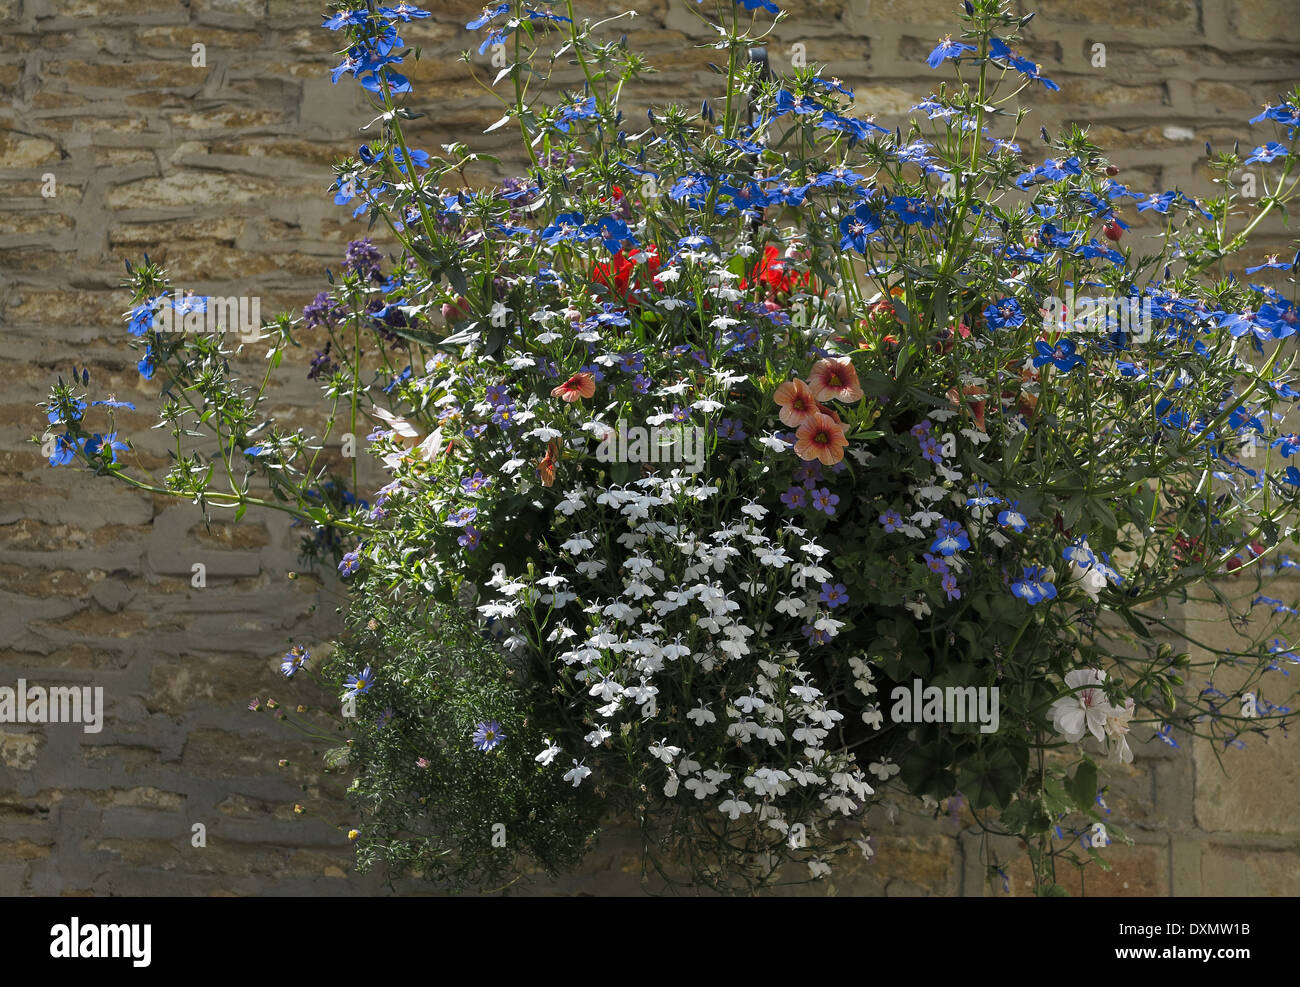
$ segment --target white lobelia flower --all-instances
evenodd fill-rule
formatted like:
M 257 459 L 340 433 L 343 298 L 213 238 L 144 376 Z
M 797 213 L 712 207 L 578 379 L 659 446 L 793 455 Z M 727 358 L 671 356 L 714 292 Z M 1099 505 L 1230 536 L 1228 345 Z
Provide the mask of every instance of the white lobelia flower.
M 680 747 L 672 746 L 667 743 L 667 738 L 664 738 L 659 741 L 651 745 L 649 749 L 650 753 L 665 763 L 669 763 L 683 751 Z
M 698 706 L 689 711 L 686 715 L 696 726 L 702 726 L 708 723 L 714 723 L 717 719 L 716 715 L 704 705 L 704 701 L 700 700 Z
M 584 740 L 594 747 L 598 746 L 611 736 L 611 732 L 606 725 L 602 724 L 584 736 Z
M 931 613 L 928 603 L 923 599 L 919 599 L 914 601 L 909 601 L 904 603 L 905 608 L 912 612 L 915 617 L 919 620 Z
M 592 773 L 591 769 L 573 758 L 573 767 L 563 775 L 563 780 L 570 781 L 575 788 L 579 786 L 584 779 Z
M 752 807 L 746 802 L 736 798 L 735 792 L 733 791 L 728 793 L 730 797 L 719 805 L 719 810 L 728 815 L 733 821 L 739 818 L 743 814 L 751 813 Z
M 869 771 L 881 781 L 884 782 L 894 775 L 898 774 L 901 770 L 899 766 L 893 763 L 891 758 L 886 757 L 879 761 L 869 765 Z
M 1054 729 L 1071 742 L 1078 742 L 1090 731 L 1098 740 L 1104 740 L 1106 720 L 1115 710 L 1108 702 L 1102 687 L 1106 673 L 1095 669 L 1075 669 L 1065 675 L 1065 684 L 1074 692 L 1055 701 L 1050 709 Z
M 546 741 L 547 746 L 544 750 L 535 756 L 535 761 L 543 765 L 550 765 L 561 749 L 553 740 L 547 738 Z
M 691 777 L 685 783 L 685 787 L 689 790 L 694 792 L 696 799 L 702 800 L 718 791 L 718 786 L 704 778 Z

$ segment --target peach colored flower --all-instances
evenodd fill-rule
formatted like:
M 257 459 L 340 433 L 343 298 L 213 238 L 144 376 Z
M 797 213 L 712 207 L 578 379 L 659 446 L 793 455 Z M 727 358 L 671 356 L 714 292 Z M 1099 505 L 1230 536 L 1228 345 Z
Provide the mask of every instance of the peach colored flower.
M 847 403 L 858 402 L 864 395 L 860 387 L 857 374 L 849 358 L 837 359 L 828 358 L 820 361 L 814 366 L 810 374 L 810 388 L 815 399 L 821 401 L 834 399 Z
M 966 403 L 974 418 L 976 428 L 980 431 L 986 431 L 985 416 L 987 393 L 982 387 L 974 386 L 964 386 L 961 392 L 961 396 L 967 398 Z M 947 395 L 954 406 L 960 407 L 960 401 L 957 388 L 950 388 Z
M 822 411 L 816 399 L 807 385 L 803 380 L 797 378 L 781 384 L 774 393 L 774 399 L 781 408 L 779 416 L 783 423 L 789 426 L 799 426 Z
M 794 452 L 805 461 L 818 460 L 824 465 L 829 466 L 841 461 L 848 443 L 843 426 L 827 414 L 818 413 L 797 428 Z
M 568 403 L 573 403 L 582 398 L 590 398 L 594 396 L 595 390 L 595 382 L 594 375 L 589 372 L 580 372 L 572 376 L 566 381 L 552 390 L 552 396 L 561 398 Z
M 546 456 L 539 463 L 539 470 L 542 486 L 553 487 L 556 473 L 555 469 L 561 453 L 561 448 L 558 440 L 552 440 L 548 445 Z

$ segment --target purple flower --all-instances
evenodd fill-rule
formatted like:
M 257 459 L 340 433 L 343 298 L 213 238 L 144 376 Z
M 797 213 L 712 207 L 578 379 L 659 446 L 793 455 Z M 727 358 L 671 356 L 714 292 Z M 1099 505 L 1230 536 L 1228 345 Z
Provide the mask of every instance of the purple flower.
M 838 584 L 822 583 L 819 599 L 833 609 L 847 602 L 849 598 L 845 584 Z
M 304 325 L 308 328 L 317 328 L 337 325 L 345 313 L 344 309 L 339 305 L 331 301 L 329 294 L 323 291 L 317 294 L 312 302 L 303 308 Z
M 923 558 L 926 563 L 929 570 L 942 576 L 949 574 L 949 569 L 947 563 L 943 558 L 935 556 L 929 553 L 924 553 Z
M 344 698 L 353 698 L 368 693 L 374 684 L 376 677 L 370 666 L 366 666 L 362 671 L 348 677 L 345 684 L 348 691 L 344 694 Z
M 463 547 L 468 551 L 475 551 L 481 542 L 482 533 L 472 525 L 466 525 L 464 532 L 457 540 L 459 545 Z
M 478 507 L 474 506 L 467 506 L 454 511 L 448 518 L 446 523 L 450 526 L 459 527 L 469 527 L 471 523 L 476 519 Z
M 349 242 L 342 265 L 343 270 L 360 274 L 365 280 L 374 281 L 381 280 L 380 267 L 382 260 L 382 254 L 374 245 L 369 237 Z
M 809 645 L 820 645 L 828 642 L 831 638 L 830 632 L 816 629 L 812 624 L 805 624 L 801 629 L 801 633 L 806 637 Z
M 792 479 L 796 483 L 801 483 L 809 489 L 814 488 L 818 481 L 822 480 L 821 464 L 817 461 L 811 461 L 801 465 L 794 471 Z
M 944 575 L 941 581 L 941 586 L 945 593 L 948 600 L 960 599 L 961 593 L 957 586 L 956 577 L 950 573 Z
M 305 648 L 296 645 L 285 654 L 280 666 L 282 673 L 287 677 L 291 677 L 297 671 L 304 668 L 310 657 L 309 652 Z
M 338 570 L 344 579 L 354 574 L 360 568 L 359 552 L 359 548 L 351 551 L 344 555 L 338 567 Z
M 721 419 L 718 425 L 718 432 L 720 436 L 731 441 L 741 442 L 747 438 L 747 434 L 744 430 L 742 422 L 736 419 Z
M 462 479 L 461 484 L 463 490 L 468 493 L 477 492 L 484 489 L 491 484 L 491 478 L 485 477 L 481 470 L 475 470 L 474 475 Z
M 903 520 L 901 516 L 897 511 L 891 509 L 884 512 L 879 519 L 879 523 L 883 525 L 884 529 L 887 533 L 892 533 L 901 529 L 903 525 Z
M 931 435 L 926 435 L 920 442 L 920 449 L 923 459 L 935 464 L 942 464 L 943 458 L 940 445 Z
M 330 355 L 332 341 L 327 341 L 325 349 L 317 352 L 311 362 L 310 367 L 307 375 L 308 379 L 319 379 L 319 377 L 333 373 L 337 368 Z
M 491 751 L 501 743 L 506 737 L 499 722 L 493 720 L 485 722 L 480 722 L 476 727 L 472 737 L 473 745 L 479 750 L 485 752 Z
M 814 509 L 822 511 L 832 517 L 835 513 L 835 506 L 840 500 L 839 496 L 830 492 L 828 488 L 822 487 L 812 492 L 811 498 Z
M 807 502 L 806 493 L 803 488 L 792 486 L 780 497 L 782 502 L 792 509 L 797 509 L 806 506 Z

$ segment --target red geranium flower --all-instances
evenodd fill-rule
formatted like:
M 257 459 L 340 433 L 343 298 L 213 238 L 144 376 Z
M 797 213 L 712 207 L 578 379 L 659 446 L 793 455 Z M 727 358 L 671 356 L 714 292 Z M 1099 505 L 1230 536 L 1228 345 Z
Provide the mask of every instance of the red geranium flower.
M 764 247 L 763 256 L 755 266 L 749 278 L 742 279 L 739 286 L 742 291 L 760 284 L 767 286 L 770 292 L 777 294 L 788 294 L 796 290 L 808 288 L 811 283 L 810 274 L 786 271 L 786 262 L 779 248 L 770 244 Z
M 652 278 L 659 269 L 661 264 L 656 248 L 653 244 L 644 249 L 621 250 L 612 257 L 609 263 L 596 265 L 592 275 L 593 282 L 604 285 L 621 298 L 635 302 L 637 293 L 643 286 L 637 269 L 643 266 Z

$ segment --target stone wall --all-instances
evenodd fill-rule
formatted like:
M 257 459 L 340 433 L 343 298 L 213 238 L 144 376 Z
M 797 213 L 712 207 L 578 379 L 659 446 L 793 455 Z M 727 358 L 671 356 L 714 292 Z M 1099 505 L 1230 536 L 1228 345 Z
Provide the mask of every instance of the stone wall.
M 264 313 L 302 307 L 361 226 L 326 196 L 331 159 L 354 150 L 370 115 L 355 86 L 329 83 L 334 35 L 320 28 L 316 5 L 298 0 L 0 0 L 0 340 L 0 375 L 0 682 L 103 685 L 108 706 L 105 729 L 91 736 L 74 726 L 0 726 L 0 894 L 383 894 L 381 881 L 351 874 L 340 779 L 322 774 L 311 749 L 244 705 L 280 686 L 275 661 L 289 642 L 327 640 L 341 589 L 331 579 L 284 578 L 295 566 L 297 532 L 279 515 L 205 529 L 195 509 L 49 468 L 29 438 L 41 424 L 36 408 L 54 375 L 88 365 L 98 388 L 141 406 L 118 419 L 147 469 L 166 462 L 149 414 L 158 388 L 139 379 L 123 326 L 122 262 L 147 253 L 199 294 L 261 296 Z M 1044 0 L 1025 45 L 1063 91 L 1035 93 L 1026 151 L 1038 157 L 1037 126 L 1086 122 L 1136 188 L 1205 190 L 1204 143 L 1258 142 L 1244 121 L 1300 77 L 1300 25 L 1293 0 Z M 1113 777 L 1112 809 L 1137 842 L 1107 851 L 1115 871 L 1089 876 L 1089 894 L 1300 893 L 1300 776 L 1293 737 L 1226 753 L 1227 778 L 1211 752 L 1185 740 L 1182 751 L 1147 743 L 1134 768 Z M 954 30 L 956 0 L 784 0 L 793 16 L 776 30 L 770 49 L 778 66 L 799 52 L 857 88 L 860 108 L 891 125 L 935 83 L 922 59 L 940 35 Z M 894 819 L 873 818 L 879 857 L 836 878 L 840 893 L 978 895 L 989 890 L 968 821 L 901 805 Z M 426 114 L 409 135 L 418 147 L 471 139 L 481 149 L 514 153 L 504 131 L 474 139 L 495 116 L 457 54 L 472 44 L 462 26 L 479 8 L 466 0 L 429 0 L 434 16 L 402 32 L 424 55 L 410 72 Z M 618 23 L 663 71 L 629 98 L 697 102 L 717 85 L 687 0 L 638 0 L 635 21 Z M 626 833 L 611 833 L 582 874 L 539 892 L 600 893 L 636 890 L 633 850 Z M 276 411 L 307 430 L 319 428 L 314 387 L 286 363 Z M 579 11 L 608 15 L 623 9 L 612 0 L 578 0 Z M 206 564 L 207 588 L 191 585 L 193 563 Z M 1011 893 L 1024 893 L 1024 867 L 1011 868 Z M 194 824 L 206 826 L 207 846 L 191 846 Z M 205 65 L 195 67 L 192 45 L 204 45 Z

